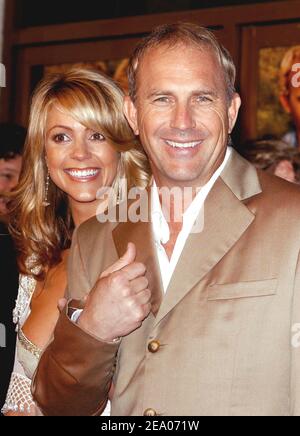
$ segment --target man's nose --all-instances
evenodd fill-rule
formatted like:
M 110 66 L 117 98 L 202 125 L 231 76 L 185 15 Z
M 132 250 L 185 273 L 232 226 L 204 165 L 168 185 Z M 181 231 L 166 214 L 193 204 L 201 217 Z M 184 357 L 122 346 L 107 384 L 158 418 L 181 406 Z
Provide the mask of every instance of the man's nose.
M 76 160 L 81 161 L 88 159 L 90 156 L 90 151 L 89 146 L 87 142 L 84 138 L 80 138 L 75 140 L 74 143 L 72 150 L 72 155 L 71 157 Z
M 191 107 L 188 103 L 178 103 L 175 107 L 173 111 L 171 123 L 171 128 L 176 128 L 182 130 L 188 129 L 195 128 L 195 122 L 192 108 Z

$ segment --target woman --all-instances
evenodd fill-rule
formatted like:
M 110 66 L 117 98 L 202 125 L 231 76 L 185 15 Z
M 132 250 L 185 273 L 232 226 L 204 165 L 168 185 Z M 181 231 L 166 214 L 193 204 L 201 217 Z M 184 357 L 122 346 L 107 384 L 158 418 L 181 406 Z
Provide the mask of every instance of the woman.
M 40 414 L 32 399 L 30 391 L 31 379 L 37 366 L 41 351 L 49 342 L 59 315 L 56 302 L 64 296 L 66 284 L 66 263 L 73 229 L 89 218 L 106 209 L 108 200 L 97 196 L 97 191 L 104 187 L 113 187 L 113 192 L 117 195 L 121 178 L 126 177 L 129 189 L 132 185 L 143 187 L 148 184 L 147 160 L 136 142 L 123 114 L 123 94 L 112 80 L 96 72 L 75 69 L 60 75 L 51 76 L 40 83 L 33 97 L 27 140 L 25 146 L 24 163 L 19 186 L 14 196 L 12 213 L 14 218 L 11 227 L 20 254 L 19 263 L 23 274 L 20 279 L 19 295 L 13 317 L 18 327 L 17 356 L 5 405 L 3 410 L 5 414 L 30 415 Z
M 285 112 L 290 115 L 292 124 L 291 128 L 282 138 L 282 140 L 292 147 L 297 147 L 298 151 L 300 150 L 300 72 L 299 68 L 300 62 L 300 45 L 297 45 L 290 48 L 285 54 L 281 62 L 279 73 L 279 100 Z

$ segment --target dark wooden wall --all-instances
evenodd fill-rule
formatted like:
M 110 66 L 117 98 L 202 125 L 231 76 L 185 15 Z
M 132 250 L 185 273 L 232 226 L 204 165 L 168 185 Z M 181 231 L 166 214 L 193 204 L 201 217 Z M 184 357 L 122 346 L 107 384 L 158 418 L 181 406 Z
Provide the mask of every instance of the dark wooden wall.
M 243 106 L 239 125 L 242 139 L 255 138 L 257 133 L 256 118 L 258 71 L 258 50 L 263 47 L 284 46 L 300 43 L 300 0 L 279 1 L 246 5 L 191 10 L 131 17 L 21 28 L 16 27 L 16 17 L 15 0 L 7 0 L 5 27 L 4 61 L 7 72 L 7 86 L 3 91 L 1 98 L 0 120 L 13 120 L 22 124 L 27 122 L 29 103 L 35 74 L 45 66 L 84 61 L 95 61 L 127 57 L 138 39 L 149 32 L 156 25 L 168 22 L 183 21 L 192 21 L 209 27 L 215 31 L 219 39 L 231 52 L 238 68 L 237 84 L 243 99 Z

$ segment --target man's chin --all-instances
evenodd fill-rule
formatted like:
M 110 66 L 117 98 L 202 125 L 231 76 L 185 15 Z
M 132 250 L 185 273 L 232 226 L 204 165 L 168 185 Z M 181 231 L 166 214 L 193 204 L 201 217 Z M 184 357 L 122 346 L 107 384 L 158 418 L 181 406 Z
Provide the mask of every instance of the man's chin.
M 174 171 L 176 172 L 171 172 L 166 174 L 167 177 L 164 179 L 167 179 L 169 184 L 176 186 L 184 187 L 184 186 L 188 187 L 197 185 L 201 184 L 201 175 L 197 174 L 192 174 L 191 172 L 185 173 L 186 172 L 183 173 L 179 171 Z

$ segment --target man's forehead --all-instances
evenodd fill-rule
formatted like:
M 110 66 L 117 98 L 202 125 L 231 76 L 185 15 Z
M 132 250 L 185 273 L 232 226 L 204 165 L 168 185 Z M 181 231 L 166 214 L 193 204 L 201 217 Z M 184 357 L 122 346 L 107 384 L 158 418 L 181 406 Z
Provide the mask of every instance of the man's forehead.
M 148 87 L 147 92 L 157 92 L 157 85 L 160 89 L 160 81 L 166 82 L 166 79 L 170 79 L 168 86 L 171 88 L 176 82 L 181 81 L 181 88 L 189 88 L 192 84 L 187 77 L 190 71 L 200 82 L 197 89 L 204 92 L 206 87 L 208 92 L 213 92 L 213 89 L 220 87 L 223 82 L 224 73 L 216 54 L 210 47 L 202 46 L 178 44 L 171 47 L 167 50 L 167 46 L 154 47 L 147 52 L 142 59 L 138 69 L 137 80 L 138 85 L 137 92 L 142 84 Z M 197 52 L 200 56 L 205 56 L 204 62 L 199 62 L 197 56 Z M 171 69 L 171 74 L 167 73 L 169 65 Z M 177 49 L 181 51 L 182 55 L 178 54 Z M 213 68 L 213 74 L 210 73 Z
M 209 53 L 213 56 L 217 56 L 215 52 L 211 47 L 204 43 L 202 44 L 198 44 L 191 42 L 179 41 L 175 43 L 164 43 L 148 48 L 144 53 L 141 59 L 141 62 L 149 56 L 155 56 L 157 55 L 162 56 L 168 54 L 172 55 L 177 56 L 179 52 L 184 53 L 191 51 L 197 52 L 200 54 Z

